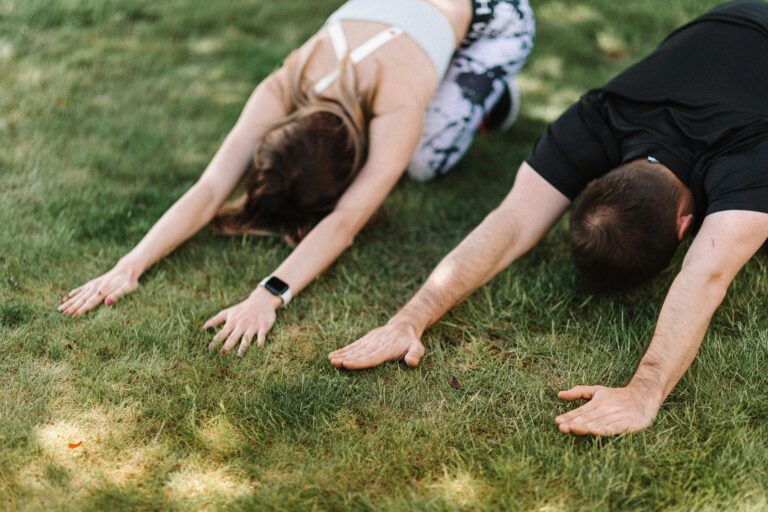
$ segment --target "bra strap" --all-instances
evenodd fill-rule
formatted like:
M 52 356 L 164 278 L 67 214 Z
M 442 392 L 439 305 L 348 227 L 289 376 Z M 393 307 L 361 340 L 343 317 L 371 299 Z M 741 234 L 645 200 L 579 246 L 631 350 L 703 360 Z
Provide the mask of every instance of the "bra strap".
M 360 62 L 375 51 L 390 41 L 401 35 L 403 31 L 396 27 L 390 27 L 377 34 L 354 50 L 349 55 L 350 60 L 354 65 Z M 329 34 L 338 60 L 343 59 L 347 52 L 347 45 L 340 22 L 329 25 Z M 335 69 L 326 75 L 317 82 L 314 87 L 314 92 L 319 95 L 338 78 L 340 74 L 339 69 Z M 341 48 L 344 52 L 339 54 Z
M 339 61 L 347 54 L 348 46 L 344 32 L 340 22 L 335 22 L 328 26 L 328 30 L 331 41 L 336 57 Z

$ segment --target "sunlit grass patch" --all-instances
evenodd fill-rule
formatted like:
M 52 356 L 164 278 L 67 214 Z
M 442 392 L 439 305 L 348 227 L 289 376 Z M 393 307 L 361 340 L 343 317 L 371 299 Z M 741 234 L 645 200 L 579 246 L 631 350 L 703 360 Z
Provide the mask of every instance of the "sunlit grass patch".
M 247 440 L 230 421 L 225 415 L 217 415 L 205 421 L 198 431 L 199 437 L 204 446 L 210 453 L 219 458 L 226 458 L 235 455 L 246 447 Z
M 488 485 L 469 474 L 463 472 L 454 475 L 446 474 L 440 479 L 429 486 L 438 498 L 446 502 L 448 506 L 461 508 L 476 509 L 482 506 L 487 499 L 490 489 Z
M 181 462 L 180 469 L 170 474 L 164 486 L 164 496 L 169 502 L 183 510 L 212 510 L 217 509 L 255 492 L 256 486 L 235 471 L 224 466 L 217 466 L 207 462 L 193 459 Z
M 43 498 L 45 493 L 60 488 L 68 489 L 69 496 L 82 498 L 103 487 L 112 488 L 131 487 L 143 483 L 157 462 L 168 455 L 167 448 L 151 438 L 139 441 L 134 436 L 137 420 L 135 409 L 127 407 L 105 409 L 97 408 L 75 413 L 62 407 L 65 403 L 59 402 L 60 417 L 34 429 L 33 439 L 42 456 L 20 471 L 18 479 L 18 486 Z

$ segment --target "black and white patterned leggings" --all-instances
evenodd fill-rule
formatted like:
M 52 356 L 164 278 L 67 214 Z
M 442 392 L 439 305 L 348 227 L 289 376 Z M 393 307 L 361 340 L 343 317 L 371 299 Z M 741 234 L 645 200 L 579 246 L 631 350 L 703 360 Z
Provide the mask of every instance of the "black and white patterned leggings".
M 411 177 L 419 181 L 426 181 L 448 172 L 466 152 L 484 118 L 500 98 L 506 81 L 517 74 L 525 63 L 533 47 L 535 38 L 535 18 L 528 0 L 473 0 L 473 19 L 466 37 L 455 53 L 445 76 L 425 113 L 424 132 L 417 149 L 410 162 L 408 172 Z

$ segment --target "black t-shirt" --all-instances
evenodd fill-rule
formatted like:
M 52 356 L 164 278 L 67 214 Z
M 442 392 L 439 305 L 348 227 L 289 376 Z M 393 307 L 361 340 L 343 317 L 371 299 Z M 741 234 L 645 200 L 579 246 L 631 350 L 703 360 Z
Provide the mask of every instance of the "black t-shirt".
M 727 165 L 717 163 L 768 142 L 768 3 L 761 1 L 737 1 L 722 5 L 675 31 L 650 55 L 619 75 L 603 87 L 589 92 L 552 124 L 537 142 L 527 161 L 538 173 L 567 197 L 574 199 L 590 181 L 631 160 L 652 156 L 671 169 L 693 192 L 698 222 L 709 213 L 734 209 L 768 212 L 768 161 L 751 158 Z

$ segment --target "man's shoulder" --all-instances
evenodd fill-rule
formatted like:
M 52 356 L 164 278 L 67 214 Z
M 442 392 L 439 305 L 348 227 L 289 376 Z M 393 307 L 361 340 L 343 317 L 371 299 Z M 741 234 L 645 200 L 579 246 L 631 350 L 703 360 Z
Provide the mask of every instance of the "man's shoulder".
M 768 37 L 768 2 L 760 0 L 737 0 L 716 6 L 712 9 L 671 34 L 670 37 L 692 25 L 705 21 L 717 21 L 739 25 L 758 30 Z

